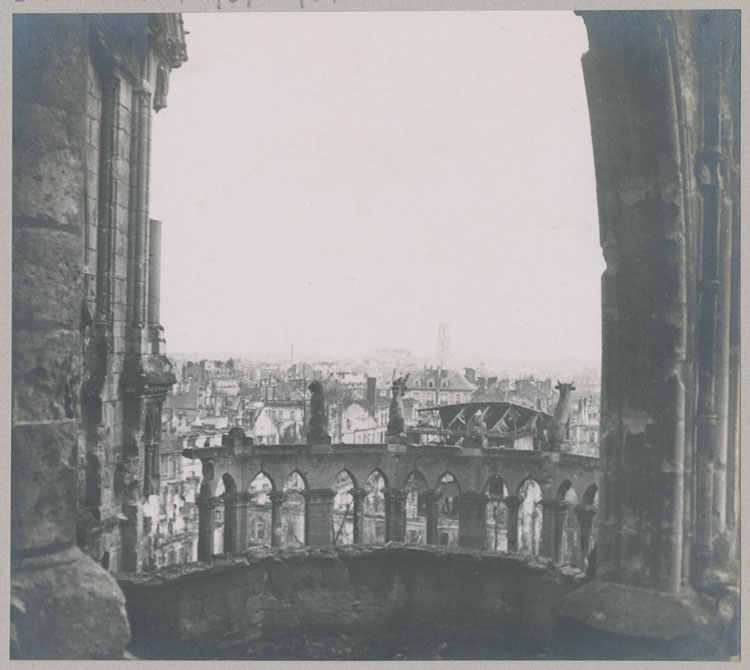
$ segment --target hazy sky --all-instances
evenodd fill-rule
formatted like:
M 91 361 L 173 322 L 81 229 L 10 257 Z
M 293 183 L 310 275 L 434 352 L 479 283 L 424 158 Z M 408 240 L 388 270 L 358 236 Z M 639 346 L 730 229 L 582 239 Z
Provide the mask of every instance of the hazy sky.
M 356 355 L 377 347 L 408 347 L 417 355 L 435 355 L 438 322 L 449 322 L 454 355 L 531 360 L 573 356 L 596 362 L 600 351 L 600 275 L 604 266 L 599 245 L 591 139 L 580 60 L 588 45 L 583 21 L 571 12 L 345 12 L 317 13 L 184 14 L 189 60 L 172 74 L 168 107 L 154 118 L 151 217 L 163 220 L 162 318 L 169 352 L 288 353 L 292 342 L 298 354 Z

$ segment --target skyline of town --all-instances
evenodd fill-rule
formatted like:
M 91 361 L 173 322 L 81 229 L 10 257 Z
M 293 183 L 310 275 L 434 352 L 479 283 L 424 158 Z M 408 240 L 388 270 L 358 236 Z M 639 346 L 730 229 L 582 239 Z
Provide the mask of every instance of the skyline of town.
M 499 374 L 551 376 L 558 374 L 567 375 L 571 374 L 598 375 L 600 371 L 600 351 L 587 358 L 571 356 L 548 356 L 534 359 L 530 357 L 512 359 L 496 352 L 476 353 L 471 356 L 454 356 L 450 342 L 450 322 L 440 322 L 437 329 L 437 345 L 431 354 L 419 355 L 409 348 L 396 346 L 371 349 L 367 351 L 342 355 L 332 351 L 312 352 L 301 350 L 293 344 L 286 352 L 232 351 L 169 351 L 170 357 L 183 360 L 226 360 L 230 359 L 293 365 L 305 363 L 335 362 L 343 366 L 360 365 L 370 362 L 389 361 L 395 372 L 419 368 L 436 367 L 463 369 L 468 367 Z
M 298 363 L 311 363 L 325 361 L 334 361 L 344 363 L 356 362 L 377 357 L 377 349 L 359 354 L 337 355 L 333 352 L 308 353 L 295 351 L 294 357 L 280 352 L 207 351 L 198 350 L 175 351 L 169 350 L 169 358 L 186 358 L 194 360 L 226 360 L 232 358 L 259 361 Z M 536 370 L 541 376 L 549 371 L 571 371 L 582 370 L 598 372 L 600 367 L 599 355 L 587 360 L 573 356 L 538 360 L 513 360 L 479 355 L 463 358 L 456 357 L 453 361 L 459 368 L 482 364 L 493 369 L 524 372 Z M 419 356 L 412 354 L 411 358 L 417 367 L 438 365 L 438 357 L 434 355 Z

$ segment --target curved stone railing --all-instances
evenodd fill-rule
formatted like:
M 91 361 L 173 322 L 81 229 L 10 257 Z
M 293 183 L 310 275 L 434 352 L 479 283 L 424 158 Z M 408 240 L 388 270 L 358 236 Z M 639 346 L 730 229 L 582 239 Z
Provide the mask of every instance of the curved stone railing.
M 556 603 L 586 580 L 578 570 L 554 567 L 546 561 L 459 548 L 417 547 L 393 543 L 385 546 L 309 547 L 294 549 L 258 548 L 233 556 L 218 556 L 209 561 L 167 568 L 147 575 L 118 575 L 124 593 L 133 636 L 130 652 L 142 658 L 262 658 L 264 648 L 291 649 L 292 640 L 348 636 L 356 638 L 379 659 L 397 656 L 399 639 L 420 640 L 437 648 L 442 642 L 442 626 L 446 626 L 446 641 L 465 639 L 466 649 L 481 638 L 485 658 L 535 657 L 556 645 Z M 363 658 L 356 651 L 349 658 Z

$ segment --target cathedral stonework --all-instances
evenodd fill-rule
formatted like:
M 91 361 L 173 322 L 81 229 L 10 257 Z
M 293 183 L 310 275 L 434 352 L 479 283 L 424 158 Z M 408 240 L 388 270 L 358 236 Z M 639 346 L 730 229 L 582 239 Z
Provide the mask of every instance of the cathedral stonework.
M 169 73 L 187 59 L 180 15 L 70 15 L 18 15 L 14 16 L 13 163 L 13 350 L 12 509 L 13 595 L 21 605 L 14 612 L 16 654 L 22 657 L 120 657 L 129 635 L 123 597 L 107 571 L 140 571 L 143 566 L 143 506 L 158 489 L 158 460 L 162 402 L 176 379 L 164 351 L 158 301 L 159 222 L 149 219 L 149 175 L 152 114 L 166 105 Z M 89 630 L 84 633 L 79 620 L 82 616 Z

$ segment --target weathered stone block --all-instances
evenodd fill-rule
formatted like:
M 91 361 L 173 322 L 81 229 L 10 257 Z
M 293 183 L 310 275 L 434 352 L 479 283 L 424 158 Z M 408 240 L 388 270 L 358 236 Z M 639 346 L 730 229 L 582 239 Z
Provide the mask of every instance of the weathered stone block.
M 131 163 L 128 155 L 124 155 L 116 161 L 116 177 L 122 186 L 119 190 L 118 195 L 122 204 L 127 203 L 128 191 L 122 187 L 129 183 L 131 170 Z M 130 140 L 130 135 L 122 131 L 120 134 L 120 146 L 127 144 Z
M 99 167 L 99 148 L 97 144 L 91 143 L 91 140 L 96 137 L 99 130 L 98 122 L 92 121 L 89 137 L 90 142 L 86 145 L 85 149 L 86 169 L 88 173 L 94 176 L 98 175 Z M 89 186 L 89 194 L 91 194 L 91 186 Z M 96 185 L 96 181 L 92 183 Z
M 11 549 L 13 553 L 33 551 L 50 547 L 66 547 L 75 543 L 76 523 L 77 479 L 75 453 L 78 430 L 77 421 L 59 421 L 47 423 L 14 425 L 11 432 Z
M 349 584 L 349 576 L 348 563 L 338 561 L 327 561 L 322 563 L 320 567 L 321 577 L 321 584 L 323 588 L 347 588 Z
M 576 586 L 573 580 L 523 561 L 491 555 L 393 547 L 376 549 L 350 548 L 309 550 L 291 555 L 281 552 L 259 556 L 251 550 L 237 563 L 228 558 L 216 559 L 203 567 L 193 566 L 162 573 L 170 582 L 171 599 L 166 599 L 161 577 L 131 577 L 122 582 L 134 631 L 134 650 L 149 658 L 221 657 L 243 658 L 243 644 L 258 638 L 260 628 L 265 641 L 297 639 L 304 636 L 355 634 L 382 640 L 394 635 L 435 637 L 436 626 L 450 626 L 451 635 L 470 636 L 480 630 L 491 643 L 491 653 L 498 653 L 504 635 L 532 641 L 537 650 L 549 644 L 554 635 L 555 607 L 560 598 Z M 246 591 L 248 571 L 263 585 L 263 594 L 250 596 Z M 336 568 L 355 577 L 335 582 L 328 573 Z M 171 617 L 160 616 L 167 609 Z
M 22 226 L 13 227 L 13 312 L 14 332 L 19 329 L 44 328 L 79 329 L 81 319 L 81 300 L 83 296 L 82 266 L 83 258 L 83 239 L 78 228 L 71 232 L 43 227 Z M 20 347 L 24 337 L 18 336 Z
M 579 622 L 580 627 L 571 641 L 579 654 L 586 645 L 586 641 L 590 638 L 600 645 L 604 644 L 616 650 L 607 652 L 614 657 L 653 658 L 692 659 L 718 656 L 717 651 L 723 637 L 721 631 L 722 626 L 714 600 L 687 590 L 678 596 L 612 583 L 593 581 L 568 595 L 560 602 L 560 613 L 567 620 Z
M 56 107 L 81 118 L 86 94 L 87 80 L 86 47 L 88 43 L 88 28 L 86 19 L 83 15 L 69 14 L 57 14 L 53 22 L 43 15 L 25 17 L 14 21 L 13 39 L 14 45 L 14 101 L 28 101 L 51 107 Z M 14 113 L 14 124 L 18 117 Z
M 17 635 L 17 655 L 24 659 L 90 659 L 122 658 L 123 650 L 129 640 L 130 632 L 125 609 L 125 599 L 113 577 L 75 547 L 64 551 L 18 562 L 12 571 L 11 590 L 15 602 L 22 604 L 23 610 L 18 609 L 13 612 L 13 622 Z
M 57 420 L 74 417 L 77 412 L 77 397 L 79 381 L 79 355 L 80 339 L 77 333 L 69 330 L 35 331 L 14 330 L 12 359 L 13 405 L 13 421 L 36 421 Z
M 83 185 L 84 181 L 83 158 L 86 132 L 79 118 L 70 116 L 58 109 L 46 107 L 36 104 L 17 105 L 13 134 L 14 151 L 13 160 L 13 216 L 17 218 L 48 220 L 62 226 L 80 226 L 83 219 Z

